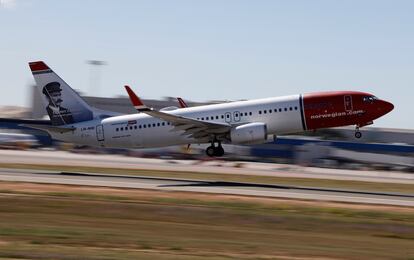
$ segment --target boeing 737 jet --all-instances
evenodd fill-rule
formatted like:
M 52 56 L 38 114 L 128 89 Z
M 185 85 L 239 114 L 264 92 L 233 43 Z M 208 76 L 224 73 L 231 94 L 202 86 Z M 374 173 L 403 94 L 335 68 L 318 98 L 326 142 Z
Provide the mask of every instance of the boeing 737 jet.
M 147 107 L 133 91 L 130 87 L 125 86 L 132 103 L 138 114 L 119 115 L 115 113 L 97 109 L 90 106 L 64 81 L 42 61 L 29 63 L 39 92 L 43 98 L 45 108 L 50 118 L 49 122 L 24 121 L 25 126 L 46 131 L 55 139 L 78 144 L 103 147 L 128 148 L 137 148 L 158 147 L 187 144 L 199 144 L 206 143 L 211 144 L 206 150 L 207 156 L 221 156 L 225 153 L 221 144 L 257 144 L 266 142 L 270 135 L 272 140 L 279 135 L 288 134 L 333 127 L 352 125 L 356 126 L 355 137 L 361 138 L 360 127 L 372 124 L 374 120 L 390 112 L 393 108 L 392 104 L 368 93 L 352 91 L 341 91 L 301 94 L 244 101 L 240 101 L 193 107 L 187 107 L 186 103 L 179 101 L 182 108 L 178 109 L 173 108 L 157 110 Z

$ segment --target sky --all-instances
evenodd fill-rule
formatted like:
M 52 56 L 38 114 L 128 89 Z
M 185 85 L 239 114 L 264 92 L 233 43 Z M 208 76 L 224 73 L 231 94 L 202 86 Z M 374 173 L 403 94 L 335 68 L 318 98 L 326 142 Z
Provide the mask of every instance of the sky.
M 71 1 L 33 0 L 0 0 L 0 106 L 30 106 L 30 86 L 35 83 L 26 62 L 42 59 L 72 87 L 86 94 L 107 97 L 125 95 L 123 85 L 128 84 L 144 98 L 162 98 L 168 96 L 178 96 L 195 101 L 251 99 L 320 91 L 339 90 L 352 90 L 368 92 L 393 103 L 396 107 L 391 113 L 377 120 L 373 126 L 414 129 L 413 109 L 414 83 L 414 1 L 350 0 L 345 1 L 325 0 L 246 1 L 226 0 L 187 1 L 183 0 L 114 1 L 98 0 Z M 107 63 L 103 66 L 92 69 L 87 60 L 101 60 Z

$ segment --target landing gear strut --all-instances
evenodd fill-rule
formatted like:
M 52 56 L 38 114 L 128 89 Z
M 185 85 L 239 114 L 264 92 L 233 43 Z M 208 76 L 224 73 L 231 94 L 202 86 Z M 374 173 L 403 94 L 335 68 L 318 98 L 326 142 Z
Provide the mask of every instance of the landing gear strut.
M 362 137 L 362 133 L 359 131 L 359 127 L 357 125 L 355 133 L 355 138 L 360 139 Z
M 210 157 L 220 157 L 224 155 L 224 150 L 220 142 L 218 142 L 218 146 L 216 147 L 212 141 L 211 147 L 210 145 L 206 150 L 206 154 Z

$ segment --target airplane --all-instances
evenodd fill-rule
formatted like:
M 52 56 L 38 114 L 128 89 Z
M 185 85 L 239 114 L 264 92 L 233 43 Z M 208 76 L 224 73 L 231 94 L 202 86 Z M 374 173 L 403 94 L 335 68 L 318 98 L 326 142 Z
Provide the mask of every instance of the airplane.
M 103 111 L 90 106 L 64 81 L 42 61 L 28 63 L 39 91 L 42 95 L 45 108 L 50 118 L 50 123 L 46 125 L 26 122 L 22 125 L 46 131 L 55 139 L 78 144 L 102 147 L 123 148 L 145 148 L 192 144 L 210 144 L 206 150 L 206 154 L 211 157 L 223 156 L 225 152 L 221 143 L 236 144 L 258 144 L 267 142 L 269 135 L 273 140 L 279 135 L 310 131 L 325 128 L 354 125 L 356 139 L 362 136 L 359 128 L 372 124 L 374 120 L 383 116 L 393 110 L 393 104 L 368 93 L 353 91 L 343 91 L 321 92 L 224 103 L 168 110 L 155 110 L 144 105 L 141 100 L 132 90 L 129 86 L 124 86 L 133 105 L 137 109 L 138 114 L 116 115 L 108 111 Z

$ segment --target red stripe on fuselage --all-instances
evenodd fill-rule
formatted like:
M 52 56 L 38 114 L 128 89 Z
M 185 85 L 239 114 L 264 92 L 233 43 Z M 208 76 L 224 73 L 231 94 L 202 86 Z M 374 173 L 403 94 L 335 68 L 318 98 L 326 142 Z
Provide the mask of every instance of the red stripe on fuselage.
M 307 129 L 309 130 L 350 125 L 364 125 L 378 117 L 381 116 L 374 112 L 372 104 L 363 101 L 364 97 L 374 96 L 368 93 L 349 91 L 338 91 L 336 92 L 325 92 L 306 94 L 303 95 L 304 111 L 305 120 Z

